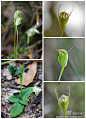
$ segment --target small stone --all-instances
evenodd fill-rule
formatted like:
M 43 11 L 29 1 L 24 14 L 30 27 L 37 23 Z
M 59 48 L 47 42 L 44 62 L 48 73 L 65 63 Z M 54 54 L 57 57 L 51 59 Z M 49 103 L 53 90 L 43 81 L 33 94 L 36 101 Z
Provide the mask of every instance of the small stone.
M 2 101 L 3 105 L 5 105 L 5 101 L 4 100 Z
M 5 77 L 3 76 L 1 76 L 2 81 Z
M 33 92 L 41 92 L 42 90 L 42 89 L 36 86 L 33 87 Z
M 6 88 L 2 88 L 4 89 L 2 90 L 6 92 Z
M 12 62 L 8 64 L 11 65 L 16 66 L 16 63 L 15 62 Z
M 42 80 L 42 75 L 40 75 L 39 74 L 38 79 Z
M 8 112 L 8 108 L 6 107 L 5 106 L 6 112 Z
M 10 74 L 8 69 L 4 69 L 2 75 L 7 77 L 6 78 L 6 79 L 11 80 L 12 79 L 12 75 Z
M 36 111 L 39 112 L 39 109 L 37 107 Z
M 8 109 L 8 112 L 10 112 L 11 108 L 10 106 Z
M 28 112 L 30 111 L 30 108 L 27 108 Z
M 32 113 L 32 110 L 30 110 L 30 113 Z
M 25 110 L 26 113 L 28 111 L 26 107 Z
M 8 91 L 10 91 L 10 88 L 7 88 Z

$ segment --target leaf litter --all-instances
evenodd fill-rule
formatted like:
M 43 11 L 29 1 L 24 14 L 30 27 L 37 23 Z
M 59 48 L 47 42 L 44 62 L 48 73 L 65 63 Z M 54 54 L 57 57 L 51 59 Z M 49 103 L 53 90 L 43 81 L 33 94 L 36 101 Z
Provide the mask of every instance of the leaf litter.
M 16 117 L 21 118 L 36 118 L 40 117 L 41 119 L 42 115 L 42 110 L 39 109 L 42 109 L 42 63 L 41 61 L 36 61 L 35 64 L 36 65 L 37 63 L 37 67 L 35 71 L 36 72 L 33 77 L 33 81 L 29 84 L 27 86 L 23 85 L 23 88 L 32 87 L 33 87 L 34 91 L 36 88 L 36 91 L 40 91 L 37 97 L 35 94 L 35 91 L 33 92 L 28 100 L 28 105 L 24 107 L 24 109 L 22 113 L 18 116 Z M 8 100 L 9 97 L 15 93 L 17 94 L 20 90 L 19 86 L 16 82 L 15 84 L 14 78 L 15 79 L 12 75 L 12 79 L 10 80 L 8 80 L 6 76 L 2 76 L 3 73 L 3 69 L 8 69 L 6 68 L 10 65 L 4 65 L 3 67 L 2 65 L 1 74 L 1 79 L 2 77 L 1 84 L 1 93 L 2 97 L 1 100 L 1 104 L 5 105 L 4 109 L 1 113 L 1 117 L 4 118 L 10 118 L 10 108 L 11 110 L 12 105 Z M 25 66 L 24 70 L 25 72 L 29 72 L 30 68 L 29 66 L 29 70 L 26 70 L 29 65 L 31 66 L 33 63 L 34 65 L 34 61 L 25 61 L 24 60 L 24 65 L 25 63 L 24 68 Z M 12 62 L 11 64 L 12 66 L 12 63 L 15 63 L 15 67 L 17 68 L 21 67 L 21 66 L 23 62 L 23 61 L 15 61 L 17 62 Z M 40 94 L 41 96 L 39 96 Z M 38 99 L 38 103 L 37 101 Z
M 25 85 L 26 86 L 32 82 L 33 82 L 33 79 L 37 71 L 37 62 L 35 60 L 34 62 L 26 67 L 23 73 L 22 85 Z M 15 78 L 15 82 L 19 84 L 20 84 L 20 78 L 16 79 L 18 78 Z M 25 73 L 25 71 L 26 71 L 26 72 Z

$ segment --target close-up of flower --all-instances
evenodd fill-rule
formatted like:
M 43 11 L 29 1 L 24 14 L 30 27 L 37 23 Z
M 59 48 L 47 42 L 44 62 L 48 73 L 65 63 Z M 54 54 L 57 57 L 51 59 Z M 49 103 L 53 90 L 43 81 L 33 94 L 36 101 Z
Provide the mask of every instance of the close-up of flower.
M 83 1 L 44 1 L 44 37 L 84 37 L 85 35 L 85 2 Z
M 81 118 L 85 118 L 85 98 L 86 92 L 85 76 L 86 58 L 85 60 L 86 50 L 86 37 L 86 33 L 85 31 L 86 27 L 85 23 L 86 5 L 85 1 L 63 1 L 51 0 L 45 1 L 47 0 L 35 1 L 2 1 L 1 2 L 1 71 L 1 118 L 49 118 Z
M 70 14 L 66 13 L 68 12 L 63 11 L 60 13 L 59 13 L 61 5 L 64 9 L 64 5 L 60 4 L 59 6 L 58 13 L 58 19 L 61 31 L 61 36 L 60 34 L 61 38 L 63 34 L 63 30 L 65 29 L 66 23 L 67 23 L 70 16 L 74 8 L 74 6 Z
M 47 118 L 85 118 L 85 89 L 84 91 L 85 87 L 85 83 L 83 82 L 44 82 L 44 117 Z
M 68 85 L 69 89 L 69 96 L 63 95 L 58 99 L 57 92 L 56 91 L 57 87 L 56 86 L 55 91 L 58 102 L 60 108 L 62 113 L 63 113 L 64 117 L 65 118 L 66 118 L 66 114 L 69 103 L 70 91 L 71 90 L 69 86 Z

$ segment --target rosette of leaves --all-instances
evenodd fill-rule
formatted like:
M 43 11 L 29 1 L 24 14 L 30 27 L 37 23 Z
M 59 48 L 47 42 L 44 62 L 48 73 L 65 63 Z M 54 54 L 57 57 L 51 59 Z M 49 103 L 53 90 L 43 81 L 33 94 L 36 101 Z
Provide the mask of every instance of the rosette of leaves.
M 65 118 L 66 118 L 66 114 L 69 103 L 70 92 L 71 90 L 69 86 L 68 85 L 69 89 L 69 96 L 64 95 L 64 93 L 59 99 L 56 91 L 57 86 L 55 89 L 55 91 L 58 102 L 60 108 L 62 113 L 63 113 L 64 117 Z
M 12 95 L 11 98 L 10 96 L 8 100 L 13 103 L 14 103 L 12 107 L 11 106 L 11 110 L 10 113 L 11 117 L 15 117 L 21 114 L 24 108 L 24 104 L 25 105 L 29 104 L 27 102 L 28 97 L 30 96 L 33 91 L 33 87 L 28 87 L 30 88 L 23 89 L 22 92 L 22 100 L 21 97 L 21 92 L 18 94 Z
M 61 32 L 61 36 L 60 34 L 61 38 L 63 34 L 63 30 L 65 29 L 66 23 L 67 23 L 70 16 L 73 11 L 74 7 L 73 8 L 70 14 L 68 14 L 68 13 L 64 11 L 60 13 L 59 12 L 60 6 L 62 5 L 59 5 L 58 14 L 58 21 L 60 26 Z

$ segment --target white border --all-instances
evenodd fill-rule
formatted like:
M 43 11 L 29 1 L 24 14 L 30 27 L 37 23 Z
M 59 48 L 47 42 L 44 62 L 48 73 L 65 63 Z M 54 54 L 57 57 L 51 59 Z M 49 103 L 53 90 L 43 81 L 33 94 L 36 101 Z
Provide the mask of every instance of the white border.
M 57 81 L 44 81 L 44 38 L 61 38 L 61 37 L 48 37 L 44 37 L 44 31 L 43 34 L 43 39 L 42 43 L 43 53 L 43 59 L 36 59 L 32 59 L 34 61 L 35 60 L 39 60 L 40 61 L 41 60 L 42 62 L 43 67 L 42 65 L 43 77 L 43 93 L 42 91 L 43 97 L 43 106 L 44 104 L 44 92 L 43 94 L 44 90 L 44 83 L 47 82 L 59 82 Z M 44 1 L 54 1 L 52 0 L 32 0 L 35 1 L 42 1 L 43 3 L 43 7 L 44 5 Z M 86 41 L 85 43 L 85 60 L 86 62 Z M 68 38 L 86 38 L 84 37 L 67 37 Z M 30 60 L 31 62 L 31 59 L 15 59 L 16 60 Z M 85 20 L 86 18 L 86 2 L 85 4 Z M 79 82 L 81 81 L 66 81 L 67 82 Z M 0 59 L 2 60 L 15 60 L 13 59 Z M 86 86 L 85 88 L 85 100 L 86 98 Z M 44 116 L 44 105 L 43 107 L 43 118 Z M 70 1 L 68 0 L 58 0 L 60 1 Z M 42 15 L 42 18 L 44 22 L 44 15 Z M 86 103 L 85 105 L 85 113 L 86 115 Z M 73 1 L 82 1 L 80 0 L 70 0 Z M 44 25 L 43 24 L 42 29 L 44 29 Z M 1 81 L 0 83 L 0 90 L 1 88 Z M 1 0 L 4 1 L 10 1 L 8 0 Z M 86 28 L 86 23 L 85 25 L 85 30 Z M 85 32 L 85 36 L 86 36 L 86 30 Z M 1 40 L 0 42 L 0 47 L 1 45 Z M 1 58 L 1 52 L 0 54 L 0 58 Z M 86 63 L 85 62 L 85 67 L 86 67 Z M 15 0 L 13 1 L 17 1 L 19 0 Z M 1 7 L 1 3 L 0 1 L 0 5 Z M 1 11 L 0 9 L 0 13 L 1 15 Z M 63 38 L 67 38 L 66 37 L 62 37 Z M 1 62 L 0 60 L 0 64 L 1 66 Z M 0 72 L 1 74 L 1 70 L 0 68 Z M 85 73 L 86 75 L 86 71 L 85 69 Z M 61 81 L 61 82 L 65 82 L 65 81 Z M 85 82 L 86 81 L 82 81 L 81 82 Z M 0 116 L 1 118 L 1 114 L 0 112 Z M 24 0 L 20 0 L 23 1 L 24 1 Z M 56 1 L 57 1 L 57 0 L 53 0 Z M 86 0 L 81 0 L 84 1 Z M 0 30 L 1 32 L 1 27 Z M 1 110 L 1 105 L 0 108 Z M 53 119 L 55 118 L 50 118 Z M 42 10 L 44 11 L 44 9 Z M 1 21 L 1 17 L 0 19 Z M 0 98 L 1 100 L 1 96 Z M 7 119 L 9 119 L 8 117 Z M 15 119 L 14 117 L 13 119 Z M 35 119 L 34 117 L 33 119 Z M 71 119 L 73 119 L 72 117 Z M 29 0 L 26 0 L 27 1 Z M 44 13 L 45 12 L 43 12 L 43 13 Z M 0 35 L 1 35 L 1 34 L 0 33 Z M 80 117 L 80 119 L 81 119 L 81 118 Z M 86 116 L 85 116 L 85 117 L 86 117 Z

